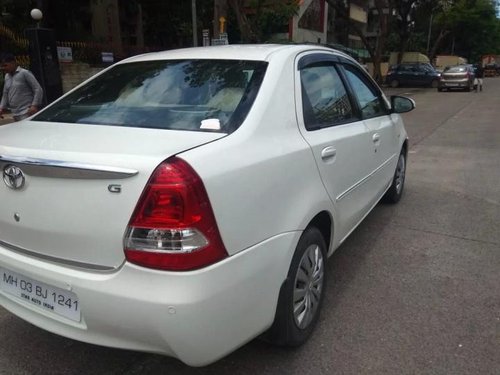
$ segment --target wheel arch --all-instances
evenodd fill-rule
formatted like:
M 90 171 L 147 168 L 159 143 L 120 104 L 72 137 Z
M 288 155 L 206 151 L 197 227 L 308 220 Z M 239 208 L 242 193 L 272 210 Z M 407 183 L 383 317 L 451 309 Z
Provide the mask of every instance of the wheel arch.
M 405 157 L 407 160 L 409 146 L 409 142 L 408 138 L 406 138 L 402 145 L 402 146 L 401 150 L 404 151 Z
M 334 224 L 332 215 L 327 211 L 322 211 L 317 214 L 309 223 L 306 227 L 316 227 L 321 233 L 327 247 L 327 255 L 330 256 L 333 252 L 333 246 L 332 248 L 334 229 Z

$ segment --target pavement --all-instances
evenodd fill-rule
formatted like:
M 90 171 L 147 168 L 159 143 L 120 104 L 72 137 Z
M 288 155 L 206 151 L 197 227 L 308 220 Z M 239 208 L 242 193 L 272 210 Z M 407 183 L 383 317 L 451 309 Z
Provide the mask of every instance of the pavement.
M 293 350 L 274 347 L 259 340 L 254 340 L 212 365 L 202 368 L 189 368 L 176 360 L 158 355 L 106 348 L 70 340 L 47 332 L 29 324 L 0 308 L 0 374 L 57 374 L 72 375 L 95 374 L 126 375 L 149 374 L 202 375 L 337 375 L 434 375 L 500 375 L 500 193 L 500 121 L 500 78 L 486 78 L 483 93 L 447 92 L 439 93 L 434 89 L 384 89 L 388 95 L 406 95 L 416 100 L 417 108 L 403 117 L 411 139 L 405 193 L 398 205 L 379 204 L 332 256 L 327 264 L 328 282 L 320 321 L 311 339 L 304 345 Z

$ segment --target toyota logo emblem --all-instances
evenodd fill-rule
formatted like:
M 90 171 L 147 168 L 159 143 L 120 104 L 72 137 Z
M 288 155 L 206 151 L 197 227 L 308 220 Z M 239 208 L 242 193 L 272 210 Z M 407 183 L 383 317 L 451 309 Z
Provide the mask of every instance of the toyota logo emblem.
M 25 182 L 25 178 L 24 174 L 21 169 L 13 165 L 7 165 L 3 170 L 3 179 L 6 185 L 10 188 L 16 190 L 20 189 L 24 186 Z

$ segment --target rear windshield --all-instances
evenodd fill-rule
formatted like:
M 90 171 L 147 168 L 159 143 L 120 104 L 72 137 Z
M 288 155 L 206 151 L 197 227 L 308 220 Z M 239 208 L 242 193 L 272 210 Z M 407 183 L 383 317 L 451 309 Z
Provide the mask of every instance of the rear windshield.
M 169 60 L 140 62 L 117 65 L 94 79 L 37 115 L 33 120 L 72 123 L 154 128 L 199 131 L 231 132 L 238 128 L 245 118 L 256 96 L 268 64 L 261 61 L 222 60 Z
M 460 72 L 466 72 L 467 70 L 467 68 L 462 66 L 454 66 L 450 67 L 447 67 L 445 70 L 445 72 L 457 73 Z

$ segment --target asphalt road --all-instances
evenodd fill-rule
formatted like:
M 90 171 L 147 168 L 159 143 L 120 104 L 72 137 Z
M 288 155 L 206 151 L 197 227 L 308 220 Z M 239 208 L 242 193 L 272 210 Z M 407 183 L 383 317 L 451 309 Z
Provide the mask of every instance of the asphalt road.
M 330 278 L 321 319 L 314 335 L 308 343 L 294 351 L 273 347 L 258 340 L 251 342 L 213 365 L 203 368 L 189 368 L 176 360 L 156 355 L 110 349 L 81 343 L 53 335 L 24 322 L 0 308 L 0 374 L 9 374 L 311 374 L 500 374 L 500 77 L 485 80 L 485 90 L 481 93 L 440 93 L 431 89 L 387 89 L 387 93 L 407 94 L 417 101 L 417 109 L 404 116 L 411 139 L 411 145 L 405 195 L 397 206 L 380 204 L 331 258 L 327 268 Z

